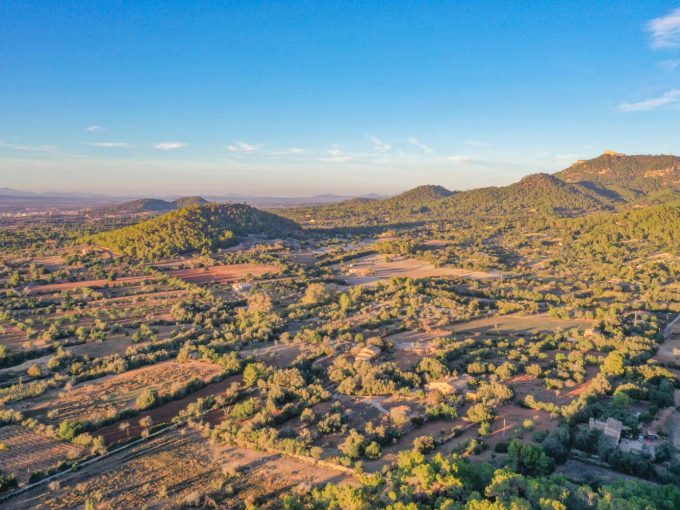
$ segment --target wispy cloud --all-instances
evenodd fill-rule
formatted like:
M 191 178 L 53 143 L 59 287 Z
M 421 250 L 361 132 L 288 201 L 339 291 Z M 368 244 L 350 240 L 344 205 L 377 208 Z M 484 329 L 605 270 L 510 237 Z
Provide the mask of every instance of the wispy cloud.
M 45 153 L 53 152 L 58 148 L 53 145 L 28 145 L 8 143 L 0 140 L 0 148 L 10 149 L 12 150 L 26 152 L 47 152 Z
M 389 151 L 392 147 L 389 143 L 385 142 L 377 137 L 373 136 L 369 136 L 368 139 L 373 143 L 374 147 L 374 149 L 381 152 L 385 152 Z
M 134 145 L 124 142 L 81 142 L 82 144 L 90 146 L 105 148 L 132 148 Z
M 278 154 L 285 155 L 298 155 L 306 153 L 304 152 L 306 151 L 302 148 L 296 147 L 289 147 L 291 148 L 284 149 L 278 152 Z
M 472 157 L 468 155 L 449 155 L 451 156 L 446 156 L 445 160 L 451 162 L 456 163 L 464 163 L 472 161 Z
M 625 103 L 618 105 L 618 109 L 623 112 L 646 111 L 677 105 L 680 100 L 680 89 L 672 89 L 660 96 L 633 103 Z
M 477 140 L 465 140 L 464 142 L 466 145 L 478 147 L 484 147 L 493 145 L 491 143 Z
M 341 163 L 350 161 L 353 158 L 350 154 L 343 152 L 338 146 L 334 146 L 326 152 L 326 156 L 321 158 L 322 161 L 329 162 Z
M 174 150 L 186 147 L 188 144 L 183 142 L 179 142 L 175 141 L 176 142 L 163 142 L 152 145 L 156 149 L 167 151 Z
M 86 127 L 85 130 L 89 132 L 93 132 L 100 131 L 102 128 L 98 125 L 90 125 Z
M 665 60 L 658 62 L 657 63 L 657 64 L 660 68 L 669 73 L 674 71 L 679 65 L 680 67 L 680 59 L 667 59 L 669 60 Z
M 427 154 L 431 154 L 435 151 L 430 147 L 422 143 L 416 138 L 408 138 L 407 142 L 419 148 L 424 152 Z
M 264 144 L 252 144 L 240 141 L 238 141 L 226 147 L 230 152 L 249 153 L 257 152 Z
M 664 16 L 653 19 L 647 23 L 647 28 L 652 37 L 651 45 L 655 48 L 675 48 L 680 47 L 680 8 L 676 8 Z

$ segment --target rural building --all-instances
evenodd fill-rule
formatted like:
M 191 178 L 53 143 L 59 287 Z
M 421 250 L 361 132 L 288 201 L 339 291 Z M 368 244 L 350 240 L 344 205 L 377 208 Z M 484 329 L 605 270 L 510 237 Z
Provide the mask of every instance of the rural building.
M 429 391 L 438 391 L 443 394 L 451 394 L 462 391 L 466 389 L 471 378 L 468 374 L 457 377 L 452 376 L 436 380 L 431 382 L 426 385 L 426 389 Z
M 359 351 L 355 357 L 356 361 L 367 361 L 365 362 L 371 361 L 377 358 L 381 353 L 381 349 L 378 347 L 373 345 L 369 345 L 364 347 Z
M 598 430 L 602 431 L 604 436 L 612 441 L 616 444 L 620 442 L 621 433 L 624 427 L 622 422 L 611 417 L 604 421 L 598 420 L 590 417 L 589 424 L 589 430 Z
M 232 285 L 233 290 L 240 292 L 248 291 L 252 286 L 253 285 L 249 282 L 237 282 Z

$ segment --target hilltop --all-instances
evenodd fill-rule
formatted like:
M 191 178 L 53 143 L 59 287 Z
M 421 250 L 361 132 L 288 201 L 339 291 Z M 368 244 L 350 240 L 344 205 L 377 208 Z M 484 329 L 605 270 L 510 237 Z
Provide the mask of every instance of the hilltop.
M 205 252 L 234 244 L 237 235 L 252 234 L 279 234 L 296 230 L 300 227 L 294 222 L 271 213 L 264 212 L 244 204 L 209 204 L 189 206 L 151 219 L 135 225 L 98 234 L 89 238 L 89 242 L 106 247 L 118 253 L 145 260 L 154 260 L 194 252 Z
M 422 185 L 385 200 L 386 202 L 417 203 L 440 199 L 448 197 L 455 193 L 439 185 Z
M 680 157 L 669 155 L 627 155 L 608 151 L 597 157 L 589 160 L 582 160 L 554 175 L 568 183 L 578 184 L 591 188 L 604 188 L 610 192 L 617 194 L 621 200 L 631 200 L 638 197 L 664 191 L 680 191 Z
M 172 202 L 173 205 L 178 209 L 190 206 L 199 205 L 204 205 L 209 203 L 207 200 L 199 196 L 190 196 L 188 197 L 182 197 Z

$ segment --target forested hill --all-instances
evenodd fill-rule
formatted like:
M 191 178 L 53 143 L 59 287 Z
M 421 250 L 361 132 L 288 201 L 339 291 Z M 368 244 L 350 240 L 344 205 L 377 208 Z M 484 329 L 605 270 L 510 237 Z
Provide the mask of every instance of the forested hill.
M 439 185 L 422 185 L 390 198 L 383 200 L 387 203 L 393 202 L 396 203 L 417 203 L 440 199 L 450 196 L 455 193 Z
M 533 174 L 516 183 L 503 187 L 489 187 L 454 193 L 438 186 L 419 187 L 392 198 L 359 202 L 353 201 L 314 207 L 296 208 L 281 210 L 280 214 L 302 223 L 327 226 L 376 225 L 407 223 L 415 221 L 448 220 L 466 218 L 489 220 L 502 216 L 506 219 L 539 215 L 572 216 L 589 212 L 612 209 L 611 199 L 598 195 L 583 187 L 567 183 L 554 176 L 546 174 Z
M 208 201 L 198 196 L 193 196 L 189 197 L 183 197 L 173 201 L 169 201 L 158 199 L 154 199 L 148 198 L 135 200 L 112 206 L 105 207 L 98 210 L 98 212 L 106 214 L 133 214 L 150 213 L 167 212 L 189 206 L 194 205 L 200 205 L 207 204 Z
M 568 168 L 555 174 L 559 178 L 570 183 L 578 183 L 590 187 L 604 188 L 618 194 L 621 200 L 631 200 L 644 195 L 667 191 L 680 191 L 680 157 L 668 155 L 626 155 L 608 151 L 600 156 L 590 160 L 579 161 Z
M 660 253 L 680 254 L 680 200 L 660 205 L 647 207 L 643 209 L 632 209 L 609 215 L 591 215 L 580 218 L 564 220 L 565 230 L 565 244 L 569 249 L 565 250 L 565 256 L 573 259 L 580 253 L 590 253 L 590 259 L 605 260 L 613 254 L 638 258 Z
M 504 187 L 494 187 L 475 189 L 453 195 L 437 204 L 437 209 L 444 216 L 453 214 L 495 217 L 503 215 L 508 217 L 539 213 L 569 216 L 610 208 L 607 202 L 594 197 L 578 187 L 567 183 L 550 174 L 532 174 L 515 183 Z
M 154 260 L 194 252 L 207 252 L 214 249 L 231 245 L 235 242 L 235 236 L 242 234 L 262 234 L 279 235 L 300 229 L 298 225 L 294 222 L 271 213 L 264 212 L 244 204 L 211 204 L 188 207 L 162 215 L 135 225 L 91 236 L 88 241 L 94 244 L 106 247 L 116 252 L 144 260 Z
M 175 207 L 179 209 L 186 207 L 197 205 L 202 205 L 210 203 L 203 198 L 199 196 L 190 196 L 188 197 L 182 197 L 172 202 Z

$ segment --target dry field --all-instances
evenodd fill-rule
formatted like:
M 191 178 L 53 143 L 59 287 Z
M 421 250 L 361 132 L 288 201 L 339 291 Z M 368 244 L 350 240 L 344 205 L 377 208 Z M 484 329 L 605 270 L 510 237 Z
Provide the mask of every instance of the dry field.
M 566 320 L 550 317 L 547 313 L 531 315 L 496 315 L 453 325 L 447 328 L 452 332 L 471 335 L 475 333 L 497 335 L 528 335 L 555 331 L 559 329 L 566 330 L 574 328 L 584 330 L 593 327 L 595 321 L 587 319 L 576 319 Z
M 379 283 L 394 277 L 426 278 L 431 277 L 444 277 L 449 276 L 472 279 L 500 278 L 502 273 L 494 272 L 473 271 L 467 269 L 451 267 L 436 267 L 429 263 L 421 260 L 410 258 L 396 257 L 387 262 L 385 257 L 380 255 L 370 255 L 356 260 L 350 264 L 344 278 L 349 285 L 370 286 L 375 286 Z M 339 265 L 334 267 L 339 270 Z
M 88 498 L 94 501 L 98 510 L 122 510 L 126 509 L 182 507 L 197 495 L 213 491 L 212 498 L 222 502 L 218 508 L 230 508 L 239 500 L 250 498 L 259 503 L 275 498 L 281 490 L 293 488 L 302 483 L 311 485 L 332 481 L 343 481 L 347 475 L 290 458 L 234 447 L 213 447 L 203 438 L 192 432 L 185 433 L 171 432 L 123 453 L 117 454 L 62 478 L 61 490 L 52 494 L 44 485 L 11 501 L 14 509 L 46 509 L 55 510 L 81 508 Z M 226 486 L 231 486 L 234 494 L 227 496 Z
M 131 335 L 120 334 L 108 335 L 104 341 L 89 341 L 85 343 L 68 346 L 64 348 L 75 356 L 87 355 L 93 358 L 97 358 L 117 354 L 122 356 L 131 345 L 143 346 L 147 342 L 142 342 L 134 344 Z M 23 374 L 31 365 L 35 364 L 46 370 L 49 360 L 54 356 L 53 352 L 37 358 L 31 359 L 11 367 L 0 369 L 0 377 L 12 373 L 19 374 Z M 167 338 L 175 330 L 174 327 L 164 326 L 158 328 L 158 338 Z M 41 345 L 41 342 L 34 342 L 34 345 Z
M 239 374 L 208 385 L 180 399 L 171 401 L 141 413 L 135 417 L 125 420 L 129 425 L 129 429 L 124 432 L 119 429 L 120 422 L 107 425 L 98 429 L 96 434 L 102 436 L 108 446 L 140 435 L 144 428 L 139 422 L 147 416 L 151 418 L 153 424 L 157 425 L 169 422 L 178 415 L 180 411 L 186 409 L 188 405 L 203 397 L 212 396 L 217 397 L 226 393 L 229 387 L 234 383 L 242 380 L 242 375 Z M 210 422 L 210 416 L 214 417 L 216 424 L 224 418 L 223 410 L 219 409 L 206 414 L 206 420 Z
M 247 264 L 240 264 L 222 265 L 191 269 L 181 269 L 168 271 L 169 275 L 180 278 L 191 283 L 228 283 L 244 279 L 249 275 L 256 277 L 269 273 L 279 273 L 280 269 L 274 265 L 258 264 Z
M 1 326 L 5 329 L 5 333 L 0 335 L 0 344 L 5 346 L 12 350 L 21 348 L 23 343 L 28 340 L 25 333 L 14 326 L 6 323 L 0 323 L 0 327 Z M 36 345 L 40 345 L 40 343 L 35 341 Z
M 132 370 L 119 375 L 109 376 L 75 387 L 69 391 L 61 391 L 56 398 L 47 396 L 41 397 L 39 404 L 31 409 L 32 413 L 43 414 L 53 423 L 57 424 L 66 418 L 80 422 L 96 421 L 127 408 L 135 407 L 135 398 L 146 388 L 155 389 L 160 396 L 168 394 L 173 383 L 184 384 L 190 379 L 195 377 L 207 381 L 220 372 L 220 368 L 212 364 L 200 362 L 180 363 L 170 361 L 151 366 Z
M 273 345 L 264 347 L 242 350 L 239 354 L 244 357 L 252 355 L 259 361 L 278 368 L 287 368 L 302 351 L 300 345 L 283 344 L 279 345 Z
M 439 338 L 444 338 L 453 334 L 471 335 L 488 335 L 495 336 L 499 335 L 518 336 L 552 332 L 559 329 L 564 330 L 575 328 L 582 331 L 593 326 L 595 322 L 591 320 L 583 319 L 564 320 L 551 317 L 547 314 L 538 314 L 534 315 L 496 315 L 436 328 L 429 331 L 419 331 L 407 330 L 389 336 L 388 340 L 394 343 L 394 350 L 422 355 L 426 355 L 431 348 L 432 342 Z
M 64 291 L 71 291 L 78 288 L 99 288 L 120 286 L 140 283 L 144 281 L 154 280 L 155 277 L 146 275 L 140 276 L 122 277 L 115 280 L 101 279 L 57 283 L 33 286 L 28 289 L 30 295 L 49 293 L 58 293 Z
M 665 340 L 659 347 L 659 349 L 655 357 L 657 359 L 662 363 L 676 363 L 680 360 L 680 356 L 675 354 L 676 349 L 680 353 L 680 320 L 669 326 Z
M 26 483 L 31 473 L 38 471 L 45 471 L 54 466 L 59 462 L 77 458 L 83 454 L 85 450 L 81 447 L 40 434 L 20 425 L 8 425 L 0 427 L 0 443 L 6 447 L 0 450 L 0 470 L 6 473 L 14 474 L 20 483 Z
M 36 257 L 31 260 L 31 262 L 39 265 L 45 268 L 51 272 L 53 272 L 63 268 L 65 264 L 65 256 L 57 255 L 52 255 L 50 256 Z

